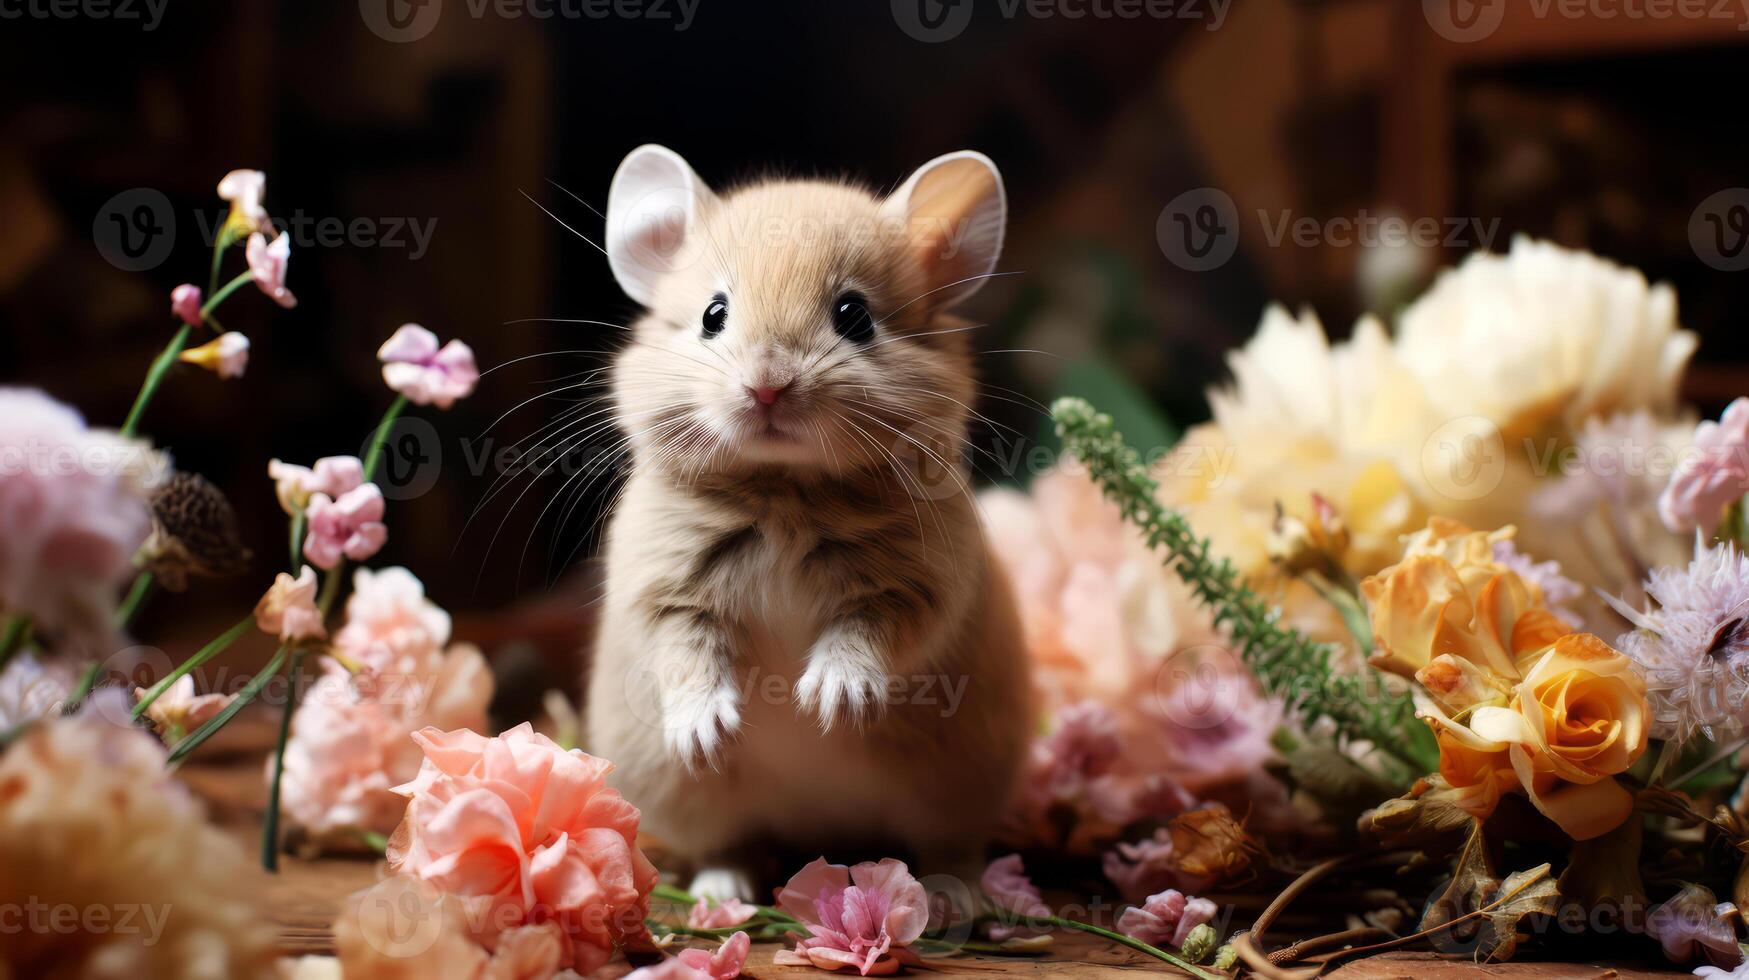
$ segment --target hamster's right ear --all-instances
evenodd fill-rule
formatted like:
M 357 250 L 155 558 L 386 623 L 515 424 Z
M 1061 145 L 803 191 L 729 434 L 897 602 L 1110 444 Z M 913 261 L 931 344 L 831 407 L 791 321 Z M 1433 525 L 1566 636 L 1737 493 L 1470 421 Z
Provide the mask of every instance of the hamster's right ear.
M 645 144 L 629 152 L 616 171 L 609 191 L 605 238 L 608 261 L 616 280 L 630 297 L 646 306 L 651 304 L 657 282 L 679 265 L 686 250 L 688 236 L 698 233 L 700 214 L 715 201 L 712 192 L 677 153 L 661 145 Z

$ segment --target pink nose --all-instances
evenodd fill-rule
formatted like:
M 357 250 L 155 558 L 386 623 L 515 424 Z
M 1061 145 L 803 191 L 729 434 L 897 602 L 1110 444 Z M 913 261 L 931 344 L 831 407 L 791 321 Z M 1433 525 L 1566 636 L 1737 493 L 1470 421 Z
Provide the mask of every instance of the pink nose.
M 776 403 L 785 390 L 787 390 L 788 385 L 747 387 L 748 392 L 761 406 L 770 406 Z

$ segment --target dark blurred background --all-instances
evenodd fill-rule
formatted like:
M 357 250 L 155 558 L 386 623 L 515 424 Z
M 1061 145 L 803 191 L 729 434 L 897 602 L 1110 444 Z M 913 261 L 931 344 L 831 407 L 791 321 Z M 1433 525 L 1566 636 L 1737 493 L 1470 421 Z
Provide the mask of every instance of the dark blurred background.
M 1068 386 L 1130 384 L 1180 426 L 1206 417 L 1203 393 L 1271 300 L 1314 307 L 1338 337 L 1365 311 L 1388 314 L 1461 254 L 1528 233 L 1595 250 L 1678 286 L 1685 323 L 1704 338 L 1689 395 L 1710 411 L 1745 388 L 1749 350 L 1733 314 L 1749 302 L 1749 279 L 1689 236 L 1698 214 L 1744 183 L 1749 133 L 1725 107 L 1747 79 L 1744 13 L 1703 4 L 1705 16 L 1627 17 L 1615 2 L 1582 16 L 1505 0 L 1175 0 L 856 0 L 462 0 L 301 2 L 169 0 L 0 0 L 0 383 L 40 385 L 105 426 L 121 422 L 147 365 L 172 331 L 166 296 L 180 281 L 204 282 L 218 178 L 233 167 L 265 170 L 270 213 L 292 225 L 291 285 L 301 305 L 284 313 L 250 290 L 227 303 L 224 324 L 251 336 L 254 360 L 241 383 L 184 368 L 153 405 L 143 430 L 233 497 L 258 573 L 208 590 L 224 602 L 155 601 L 140 626 L 143 636 L 210 633 L 205 617 L 228 623 L 280 563 L 285 527 L 263 472 L 270 456 L 300 462 L 357 451 L 388 401 L 373 350 L 406 320 L 471 343 L 488 373 L 476 395 L 448 413 L 421 412 L 434 428 L 406 449 L 384 562 L 410 565 L 471 636 L 496 649 L 530 637 L 562 649 L 588 615 L 590 537 L 613 480 L 573 466 L 612 440 L 577 448 L 553 474 L 515 473 L 493 497 L 498 454 L 542 442 L 543 427 L 585 393 L 571 387 L 618 342 L 614 329 L 535 318 L 625 320 L 634 314 L 596 249 L 609 177 L 626 150 L 650 140 L 674 146 L 717 186 L 767 172 L 845 174 L 887 188 L 934 155 L 966 146 L 991 154 L 1005 172 L 1012 215 L 1003 270 L 969 310 L 985 324 L 986 413 L 1028 434 L 1042 429 L 1035 405 Z M 1240 229 L 1231 259 L 1199 272 L 1161 240 L 1162 209 L 1212 188 L 1232 199 Z M 1274 221 L 1370 216 L 1436 219 L 1441 242 L 1424 248 L 1268 240 Z M 146 201 L 171 233 L 142 260 L 116 259 L 114 215 Z

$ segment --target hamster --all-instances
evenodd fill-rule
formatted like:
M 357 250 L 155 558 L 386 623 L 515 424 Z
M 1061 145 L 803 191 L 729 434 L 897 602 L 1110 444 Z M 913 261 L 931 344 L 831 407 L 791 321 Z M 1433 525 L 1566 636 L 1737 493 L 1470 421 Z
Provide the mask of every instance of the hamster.
M 631 472 L 606 531 L 606 587 L 586 703 L 589 750 L 616 763 L 615 783 L 643 811 L 643 826 L 699 871 L 694 888 L 713 897 L 753 898 L 748 849 L 760 840 L 830 857 L 855 841 L 892 841 L 915 855 L 924 872 L 968 873 L 1005 809 L 1022 761 L 1030 714 L 1024 649 L 1010 588 L 987 546 L 961 455 L 975 387 L 967 324 L 947 312 L 992 273 L 1002 245 L 1007 203 L 998 169 L 982 154 L 960 151 L 929 162 L 885 198 L 842 183 L 806 180 L 761 181 L 719 196 L 671 149 L 644 145 L 624 159 L 610 187 L 605 253 L 623 291 L 647 309 L 612 368 L 612 405 L 632 451 Z

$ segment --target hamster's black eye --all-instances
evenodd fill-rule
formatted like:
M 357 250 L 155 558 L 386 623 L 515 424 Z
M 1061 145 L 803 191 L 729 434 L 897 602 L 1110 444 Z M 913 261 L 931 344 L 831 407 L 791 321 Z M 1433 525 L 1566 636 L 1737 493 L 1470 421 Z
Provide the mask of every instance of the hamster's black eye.
M 874 339 L 874 322 L 866 300 L 862 295 L 852 292 L 841 296 L 833 303 L 833 321 L 836 332 L 851 343 L 862 344 Z
M 726 297 L 719 292 L 712 299 L 705 309 L 702 319 L 703 336 L 708 339 L 717 335 L 724 329 L 728 308 Z

